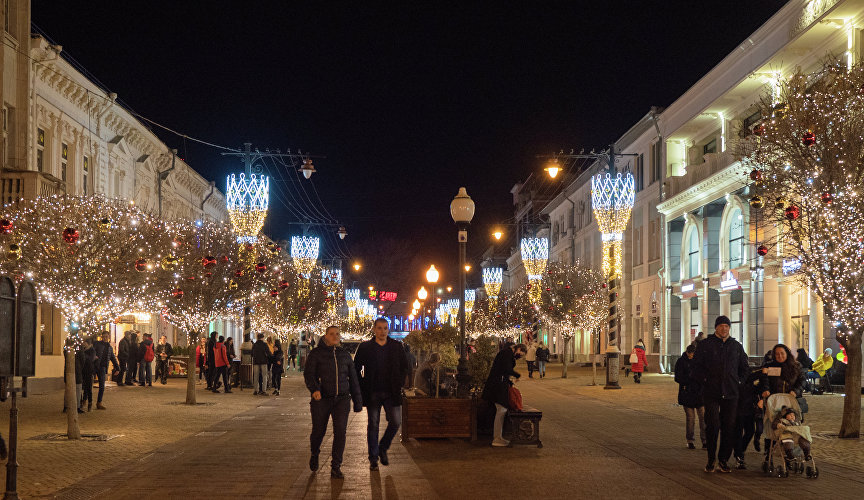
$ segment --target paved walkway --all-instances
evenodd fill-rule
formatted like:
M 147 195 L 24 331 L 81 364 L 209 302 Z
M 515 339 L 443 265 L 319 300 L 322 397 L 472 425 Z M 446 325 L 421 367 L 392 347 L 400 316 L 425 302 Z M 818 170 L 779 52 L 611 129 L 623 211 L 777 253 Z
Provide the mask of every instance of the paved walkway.
M 112 389 L 108 411 L 83 416 L 82 430 L 122 428 L 124 435 L 106 442 L 51 442 L 22 440 L 18 491 L 29 497 L 82 498 L 225 498 L 243 496 L 255 498 L 475 498 L 624 498 L 807 498 L 821 496 L 828 490 L 835 498 L 859 498 L 864 495 L 863 460 L 853 458 L 864 449 L 860 441 L 817 439 L 813 450 L 822 471 L 819 480 L 767 478 L 755 470 L 761 458 L 754 452 L 747 453 L 751 471 L 704 474 L 705 452 L 686 450 L 683 440 L 683 411 L 674 405 L 674 385 L 668 376 L 648 375 L 638 387 L 626 378 L 620 392 L 586 386 L 590 379 L 586 370 L 571 370 L 569 379 L 560 379 L 554 366 L 546 379 L 519 382 L 526 403 L 544 410 L 541 432 L 544 448 L 490 448 L 487 437 L 475 443 L 454 439 L 397 441 L 391 450 L 391 465 L 376 472 L 368 471 L 365 448 L 365 413 L 350 414 L 343 482 L 331 480 L 325 453 L 331 442 L 327 437 L 322 448 L 321 473 L 308 472 L 308 395 L 295 373 L 285 380 L 281 397 L 254 397 L 249 392 L 213 395 L 202 392 L 201 401 L 215 404 L 193 408 L 165 404 L 182 397 L 179 381 L 166 387 Z M 833 431 L 830 408 L 841 398 L 829 396 L 812 400 L 814 432 L 822 426 Z M 58 416 L 49 422 L 22 425 L 25 438 L 36 428 L 57 427 Z M 29 415 L 37 414 L 40 400 L 60 399 L 51 394 L 29 398 Z

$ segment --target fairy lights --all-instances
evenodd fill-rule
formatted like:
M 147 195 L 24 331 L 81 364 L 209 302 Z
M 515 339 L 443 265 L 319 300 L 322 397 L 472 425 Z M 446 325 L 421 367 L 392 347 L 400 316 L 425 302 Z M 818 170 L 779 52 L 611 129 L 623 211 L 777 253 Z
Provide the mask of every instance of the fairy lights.
M 503 279 L 503 268 L 491 268 L 487 267 L 482 269 L 482 278 L 487 296 L 491 298 L 497 298 L 500 292 Z
M 259 234 L 266 218 L 269 204 L 269 178 L 263 175 L 252 174 L 247 178 L 245 174 L 240 173 L 238 177 L 233 174 L 227 177 L 227 186 L 226 199 L 230 220 L 237 233 L 237 243 L 253 243 L 257 242 Z
M 602 236 L 602 268 L 605 275 L 610 278 L 620 278 L 622 274 L 622 245 L 623 235 L 629 221 L 635 198 L 634 179 L 633 175 L 628 172 L 624 174 L 618 173 L 613 176 L 609 173 L 602 173 L 592 177 L 592 204 L 593 212 Z
M 529 280 L 530 294 L 532 302 L 536 303 L 540 297 L 540 285 L 547 263 L 549 251 L 548 239 L 544 238 L 523 238 L 521 241 L 521 258 Z
M 476 290 L 472 289 L 466 289 L 464 297 L 465 309 L 466 317 L 467 315 L 469 319 L 472 312 L 476 297 Z
M 319 237 L 301 236 L 292 236 L 291 241 L 291 256 L 294 260 L 295 265 L 301 274 L 308 277 L 315 265 L 318 257 L 320 241 Z

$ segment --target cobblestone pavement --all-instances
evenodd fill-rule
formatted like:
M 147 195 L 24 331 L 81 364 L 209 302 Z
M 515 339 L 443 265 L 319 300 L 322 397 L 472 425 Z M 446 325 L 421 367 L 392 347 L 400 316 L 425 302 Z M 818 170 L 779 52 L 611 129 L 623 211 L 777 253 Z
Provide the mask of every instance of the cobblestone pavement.
M 183 400 L 182 380 L 170 380 L 168 386 L 111 388 L 105 398 L 109 410 L 82 415 L 82 431 L 123 435 L 103 442 L 33 441 L 28 438 L 40 433 L 65 431 L 60 392 L 31 396 L 21 404 L 22 434 L 19 450 L 19 492 L 25 497 L 86 498 L 225 498 L 242 496 L 256 498 L 496 498 L 501 496 L 531 498 L 618 498 L 635 495 L 644 498 L 809 498 L 829 492 L 835 498 L 860 498 L 864 493 L 862 442 L 817 437 L 813 450 L 822 472 L 818 480 L 767 478 L 755 469 L 762 457 L 752 451 L 747 454 L 751 470 L 726 474 L 702 472 L 706 453 L 684 448 L 682 409 L 673 405 L 677 388 L 668 375 L 646 375 L 639 386 L 624 377 L 621 391 L 608 391 L 587 385 L 591 379 L 588 369 L 572 370 L 565 380 L 554 365 L 544 380 L 523 378 L 519 384 L 526 404 L 544 411 L 541 432 L 544 448 L 490 448 L 488 436 L 474 443 L 455 439 L 427 439 L 393 443 L 391 465 L 374 474 L 368 470 L 365 454 L 365 413 L 350 414 L 343 481 L 330 480 L 325 454 L 331 444 L 328 436 L 323 445 L 321 472 L 312 475 L 308 469 L 308 395 L 294 372 L 283 383 L 282 396 L 265 398 L 239 392 L 229 395 L 200 392 L 199 401 L 215 404 L 191 408 L 170 403 Z M 816 434 L 835 432 L 839 425 L 840 396 L 810 397 L 810 424 Z

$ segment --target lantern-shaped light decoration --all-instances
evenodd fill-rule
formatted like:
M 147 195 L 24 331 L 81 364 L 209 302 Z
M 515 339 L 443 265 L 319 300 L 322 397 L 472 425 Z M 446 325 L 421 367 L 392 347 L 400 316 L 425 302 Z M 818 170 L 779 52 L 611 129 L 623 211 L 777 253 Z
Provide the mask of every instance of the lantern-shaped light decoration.
M 531 298 L 532 303 L 536 304 L 540 298 L 540 285 L 547 263 L 549 250 L 548 245 L 548 239 L 544 238 L 523 238 L 521 241 L 521 258 L 530 282 L 529 294 Z
M 240 173 L 238 178 L 233 174 L 227 177 L 227 207 L 231 222 L 237 234 L 237 243 L 256 243 L 267 214 L 269 203 L 269 178 L 263 175 L 252 174 L 247 178 L 245 174 Z
M 635 198 L 634 181 L 633 175 L 628 172 L 624 174 L 618 173 L 614 176 L 608 173 L 601 173 L 592 178 L 592 208 L 600 230 L 602 234 L 602 252 L 603 258 L 602 269 L 607 278 L 613 279 L 622 277 L 622 250 L 623 234 L 629 221 Z
M 292 236 L 291 243 L 291 256 L 297 269 L 308 279 L 316 263 L 319 254 L 320 238 L 311 236 Z
M 466 316 L 470 317 L 476 297 L 476 290 L 472 289 L 466 289 L 464 299 Z
M 360 295 L 360 289 L 345 289 L 345 297 L 349 312 L 349 320 L 353 321 L 355 313 L 358 303 Z
M 500 291 L 503 279 L 503 268 L 483 268 L 482 273 L 483 281 L 487 296 L 491 299 L 497 298 Z

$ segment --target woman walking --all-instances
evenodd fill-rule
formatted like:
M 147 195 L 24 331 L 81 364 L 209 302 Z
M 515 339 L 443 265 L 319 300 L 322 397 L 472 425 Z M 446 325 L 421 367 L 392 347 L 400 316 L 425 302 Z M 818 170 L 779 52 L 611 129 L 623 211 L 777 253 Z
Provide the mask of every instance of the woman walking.
M 273 388 L 273 395 L 277 396 L 280 394 L 281 384 L 281 379 L 284 366 L 284 353 L 281 347 L 281 343 L 277 338 L 274 342 L 274 349 L 271 358 L 271 366 L 272 380 L 271 384 Z
M 674 381 L 679 384 L 678 399 L 678 404 L 684 408 L 686 421 L 685 435 L 689 449 L 695 449 L 694 441 L 695 435 L 695 423 L 698 416 L 699 428 L 699 435 L 703 449 L 707 448 L 706 443 L 706 426 L 704 416 L 704 408 L 701 385 L 691 377 L 692 363 L 696 350 L 695 344 L 690 344 L 684 354 L 677 361 L 674 370 Z
M 634 374 L 634 383 L 641 383 L 641 377 L 644 370 L 647 366 L 647 361 L 645 355 L 645 348 L 642 339 L 639 339 L 631 352 L 630 358 L 631 362 L 631 370 Z

